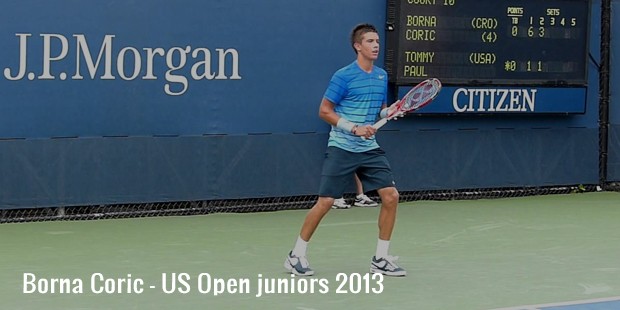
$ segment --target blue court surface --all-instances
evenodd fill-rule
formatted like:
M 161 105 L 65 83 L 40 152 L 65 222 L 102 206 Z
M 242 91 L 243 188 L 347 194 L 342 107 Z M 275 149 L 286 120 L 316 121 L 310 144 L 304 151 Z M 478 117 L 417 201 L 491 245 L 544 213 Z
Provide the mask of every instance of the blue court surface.
M 537 305 L 532 305 L 512 307 L 507 308 L 493 309 L 496 310 L 615 310 L 620 309 L 620 296 L 615 297 L 606 298 L 566 302 L 553 303 Z

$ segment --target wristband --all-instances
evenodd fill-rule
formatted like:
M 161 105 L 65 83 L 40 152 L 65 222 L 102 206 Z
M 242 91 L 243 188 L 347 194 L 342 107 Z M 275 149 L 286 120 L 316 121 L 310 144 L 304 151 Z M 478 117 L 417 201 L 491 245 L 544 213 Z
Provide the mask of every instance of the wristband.
M 379 118 L 386 118 L 388 115 L 389 109 L 387 106 L 386 108 L 382 109 L 379 116 L 381 117 Z
M 355 126 L 355 124 L 341 117 L 338 121 L 336 127 L 341 129 L 347 132 L 352 132 Z

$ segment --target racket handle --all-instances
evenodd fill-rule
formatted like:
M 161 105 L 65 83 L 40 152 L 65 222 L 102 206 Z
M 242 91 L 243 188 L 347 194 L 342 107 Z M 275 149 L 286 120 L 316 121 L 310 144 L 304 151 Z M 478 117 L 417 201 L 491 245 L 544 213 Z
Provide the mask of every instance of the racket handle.
M 374 124 L 373 123 L 372 127 L 378 130 L 379 129 L 387 123 L 388 119 L 389 118 L 382 118 Z M 366 138 L 362 136 L 361 138 L 364 140 L 366 140 Z
M 374 124 L 373 123 L 372 127 L 378 130 L 379 129 L 387 123 L 388 119 L 389 118 L 382 118 Z

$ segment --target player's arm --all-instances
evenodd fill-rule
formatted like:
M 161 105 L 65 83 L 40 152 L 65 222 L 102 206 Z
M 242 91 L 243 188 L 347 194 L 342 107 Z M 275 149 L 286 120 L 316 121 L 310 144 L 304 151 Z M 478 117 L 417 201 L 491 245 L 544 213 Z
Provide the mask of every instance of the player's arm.
M 370 137 L 376 133 L 376 129 L 369 125 L 359 126 L 341 117 L 335 112 L 334 107 L 335 105 L 329 100 L 323 97 L 319 110 L 319 117 L 331 125 L 342 129 L 350 132 L 357 136 Z
M 325 121 L 326 122 L 333 126 L 337 126 L 338 120 L 340 119 L 339 115 L 335 112 L 334 107 L 335 106 L 332 102 L 325 98 L 323 98 L 321 103 L 320 106 L 319 113 L 319 117 Z

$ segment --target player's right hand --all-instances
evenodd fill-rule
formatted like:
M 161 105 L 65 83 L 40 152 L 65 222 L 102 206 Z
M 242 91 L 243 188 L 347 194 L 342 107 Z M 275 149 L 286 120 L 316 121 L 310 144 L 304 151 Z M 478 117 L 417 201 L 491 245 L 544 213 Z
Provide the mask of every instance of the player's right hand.
M 365 125 L 361 126 L 358 126 L 355 131 L 355 135 L 362 137 L 367 138 L 367 139 L 373 136 L 377 131 L 377 129 L 376 129 L 370 125 Z

